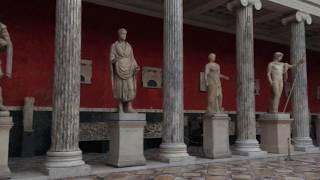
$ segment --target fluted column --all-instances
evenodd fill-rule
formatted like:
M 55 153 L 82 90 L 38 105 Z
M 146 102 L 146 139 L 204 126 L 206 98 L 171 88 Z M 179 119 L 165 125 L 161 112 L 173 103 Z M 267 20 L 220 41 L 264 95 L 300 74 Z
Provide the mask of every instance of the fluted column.
M 55 49 L 55 62 L 54 79 L 53 102 L 52 127 L 51 132 L 51 147 L 47 155 L 46 167 L 49 175 L 55 177 L 59 174 L 63 177 L 70 175 L 72 172 L 68 167 L 76 168 L 77 167 L 84 167 L 84 162 L 82 159 L 82 153 L 78 146 L 79 140 L 79 120 L 80 98 L 80 65 L 81 43 L 81 0 L 56 0 L 56 26 Z M 88 171 L 88 167 L 81 169 L 80 175 Z M 64 176 L 60 169 L 67 169 Z
M 295 82 L 292 99 L 292 113 L 294 121 L 293 126 L 293 138 L 295 150 L 302 151 L 307 151 L 314 148 L 312 141 L 310 137 L 310 113 L 308 104 L 307 77 L 307 62 L 300 65 L 292 71 L 292 76 Z M 305 28 L 305 24 L 311 24 L 312 22 L 311 15 L 298 11 L 292 15 L 287 17 L 282 20 L 283 24 L 287 24 L 290 25 L 291 34 L 290 49 L 291 60 L 291 64 L 296 64 L 302 59 L 306 59 L 306 49 Z
M 160 147 L 160 160 L 169 161 L 183 159 L 189 156 L 187 152 L 186 146 L 184 143 L 184 120 L 183 85 L 183 0 L 165 0 L 164 3 L 164 70 L 164 85 L 163 92 L 164 90 L 163 111 L 163 122 L 162 143 Z
M 236 145 L 234 151 L 235 154 L 246 155 L 250 156 L 262 154 L 259 145 L 258 141 L 256 139 L 256 130 L 255 107 L 254 82 L 254 38 L 253 25 L 253 8 L 258 10 L 262 7 L 260 0 L 235 0 L 227 4 L 227 8 L 236 12 L 236 32 L 237 68 L 237 138 Z

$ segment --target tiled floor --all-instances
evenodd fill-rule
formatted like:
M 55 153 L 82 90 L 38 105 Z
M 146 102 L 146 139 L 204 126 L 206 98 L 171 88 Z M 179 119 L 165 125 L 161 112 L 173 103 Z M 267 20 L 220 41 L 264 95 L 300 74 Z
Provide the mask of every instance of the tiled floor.
M 320 180 L 320 154 L 311 154 L 307 155 L 303 155 L 293 156 L 293 161 L 285 161 L 285 157 L 278 157 L 256 160 L 242 160 L 227 162 L 223 162 L 204 164 L 182 166 L 152 169 L 148 169 L 136 171 L 112 173 L 102 176 L 97 176 L 78 178 L 74 179 L 79 180 L 132 180 L 181 180 L 185 179 L 189 180 L 231 180 L 229 179 L 238 180 L 287 180 Z
M 123 168 L 115 168 L 105 165 L 105 154 L 91 154 L 85 155 L 85 160 L 92 168 L 94 176 L 75 178 L 69 178 L 63 180 L 181 180 L 185 179 L 190 180 L 250 180 L 303 180 L 320 180 L 320 153 L 316 154 L 293 155 L 293 161 L 285 161 L 285 157 L 276 155 L 268 154 L 269 158 L 263 159 L 249 159 L 246 157 L 237 156 L 227 159 L 210 160 L 210 159 L 197 158 L 195 163 L 192 165 L 184 165 L 186 164 L 175 165 L 163 163 L 156 161 L 148 161 L 146 166 Z M 37 180 L 48 179 L 48 177 L 41 173 L 39 169 L 45 161 L 45 157 L 36 157 L 32 158 L 22 158 L 10 159 L 9 165 L 13 173 L 12 179 L 17 180 Z

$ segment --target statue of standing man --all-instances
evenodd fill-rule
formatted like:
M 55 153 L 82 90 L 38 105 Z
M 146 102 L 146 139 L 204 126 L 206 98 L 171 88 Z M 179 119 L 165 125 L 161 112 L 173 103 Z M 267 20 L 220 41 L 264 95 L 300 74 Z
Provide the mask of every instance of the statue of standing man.
M 296 67 L 300 64 L 304 64 L 304 60 L 300 60 L 298 64 L 290 65 L 291 64 L 281 62 L 283 58 L 284 54 L 280 52 L 275 52 L 277 53 L 274 53 L 273 61 L 268 64 L 268 68 L 267 72 L 268 80 L 270 84 L 272 89 L 272 93 L 270 101 L 269 110 L 270 113 L 278 113 L 279 105 L 281 96 L 283 89 L 283 82 L 287 80 L 287 71 L 292 68 Z
M 215 63 L 216 57 L 215 53 L 210 53 L 208 57 L 209 61 L 205 68 L 205 80 L 208 91 L 208 102 L 207 113 L 218 113 L 222 112 L 222 101 L 223 97 L 221 83 L 220 78 L 222 78 L 228 80 L 230 78 L 220 73 L 220 68 L 219 64 Z
M 126 40 L 127 30 L 123 28 L 118 30 L 118 40 L 112 44 L 110 54 L 111 79 L 112 83 L 113 97 L 119 101 L 118 108 L 120 113 L 126 112 L 124 113 L 136 113 L 132 106 L 132 101 L 135 99 L 137 90 L 136 74 L 140 69 L 134 57 L 133 50 L 130 44 Z
M 0 22 L 0 53 L 2 52 L 6 52 L 6 76 L 9 78 L 11 78 L 12 74 L 12 70 L 13 48 L 9 33 L 8 33 L 6 25 L 5 25 Z M 0 86 L 0 111 L 5 111 L 8 109 L 4 106 L 2 93 L 2 89 Z M 0 79 L 2 78 L 4 74 L 1 67 L 1 59 L 0 61 Z

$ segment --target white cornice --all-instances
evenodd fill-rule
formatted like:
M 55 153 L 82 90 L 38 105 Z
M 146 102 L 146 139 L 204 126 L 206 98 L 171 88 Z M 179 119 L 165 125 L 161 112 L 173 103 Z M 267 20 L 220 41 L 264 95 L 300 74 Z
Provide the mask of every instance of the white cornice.
M 268 1 L 288 7 L 294 9 L 311 14 L 312 15 L 320 17 L 320 4 L 319 0 L 266 0 Z
M 107 0 L 83 0 L 84 2 L 88 2 L 100 5 L 122 10 L 134 13 L 139 14 L 145 15 L 158 18 L 163 18 L 163 13 L 162 9 L 154 10 L 148 9 L 144 7 L 134 6 L 132 5 L 135 1 L 128 3 L 119 3 L 119 0 L 115 1 Z M 185 15 L 184 19 L 184 23 L 186 24 L 204 28 L 219 31 L 235 34 L 235 29 L 228 25 L 220 25 L 222 21 L 226 21 L 222 19 L 218 19 L 215 17 L 207 17 L 203 15 Z M 278 5 L 279 6 L 285 3 L 285 2 L 292 1 L 290 6 L 294 10 L 298 9 L 302 11 L 312 5 L 301 2 L 295 2 L 299 0 L 263 0 L 267 5 L 266 9 L 270 9 L 269 5 L 272 4 L 272 6 Z M 285 45 L 289 45 L 289 41 L 284 40 L 283 38 L 275 37 L 271 37 L 265 29 L 261 29 L 255 28 L 255 39 L 263 40 L 276 43 Z M 307 47 L 308 49 L 316 51 L 320 51 L 320 48 L 315 46 L 311 46 L 311 42 Z M 283 7 L 279 7 L 276 12 L 283 13 L 289 11 L 284 9 L 291 9 L 281 6 Z M 314 24 L 319 23 L 319 18 L 314 16 Z M 304 7 L 298 8 L 293 8 L 302 3 Z M 140 4 L 146 0 L 139 0 Z M 262 17 L 261 22 L 266 21 Z M 272 1 L 277 1 L 273 4 Z M 318 11 L 320 18 L 320 10 L 319 13 Z M 285 28 L 284 26 L 280 28 Z M 218 1 L 214 0 L 212 1 Z M 263 6 L 264 8 L 264 3 Z M 279 22 L 280 24 L 280 19 Z

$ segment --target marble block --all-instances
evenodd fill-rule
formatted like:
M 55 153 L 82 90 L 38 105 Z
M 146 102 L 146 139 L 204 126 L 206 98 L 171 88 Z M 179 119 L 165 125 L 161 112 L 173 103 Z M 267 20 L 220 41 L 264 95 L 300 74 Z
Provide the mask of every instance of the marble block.
M 110 149 L 107 155 L 107 164 L 117 167 L 140 166 L 147 164 L 143 152 L 144 148 L 143 147 L 144 136 L 143 138 L 144 131 L 144 127 L 146 124 L 146 115 L 139 113 L 112 113 L 114 114 L 107 115 L 106 118 L 109 122 L 110 126 L 109 130 L 110 130 L 109 134 L 110 140 Z
M 231 157 L 231 155 L 229 143 L 229 125 L 230 117 L 226 114 L 206 114 L 204 115 L 203 124 L 203 148 L 205 157 L 214 159 L 219 158 L 224 158 Z
M 270 153 L 284 154 L 288 153 L 288 138 L 290 138 L 291 132 L 291 124 L 294 120 L 290 118 L 290 114 L 280 113 L 265 113 L 267 114 L 262 114 L 258 120 L 260 122 L 261 134 L 260 133 L 261 139 L 261 148 L 265 150 Z M 290 147 L 291 149 L 291 145 L 290 143 Z
M 12 117 L 10 117 L 10 113 L 7 111 L 4 111 L 0 112 L 0 179 L 5 179 L 10 178 L 11 174 L 11 172 L 8 166 L 8 158 L 9 142 L 9 138 L 10 130 L 12 127 L 13 126 Z

